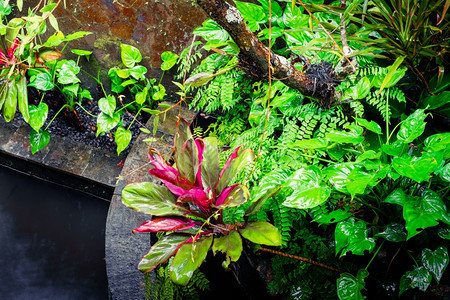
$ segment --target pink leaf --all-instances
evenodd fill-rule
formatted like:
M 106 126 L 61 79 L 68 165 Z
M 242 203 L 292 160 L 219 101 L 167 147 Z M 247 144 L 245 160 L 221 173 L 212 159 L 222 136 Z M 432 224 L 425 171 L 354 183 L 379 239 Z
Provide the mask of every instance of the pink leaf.
M 196 225 L 202 225 L 199 223 L 197 223 L 187 218 L 179 219 L 181 218 L 157 218 L 150 220 L 148 220 L 141 225 L 137 228 L 132 231 L 135 232 L 147 232 L 170 231 L 178 231 L 188 229 L 193 227 Z
M 199 187 L 203 186 L 202 185 L 201 172 L 201 165 L 203 160 L 204 144 L 203 140 L 201 139 L 196 139 L 195 142 L 196 145 L 198 150 L 198 168 L 196 174 L 196 180 L 195 185 Z
M 235 187 L 239 185 L 237 184 L 230 186 L 224 189 L 223 191 L 217 199 L 216 198 L 215 206 L 219 206 L 223 204 L 225 200 L 229 195 L 235 188 Z
M 212 203 L 212 199 L 209 199 L 207 194 L 206 194 L 204 190 L 197 188 L 193 188 L 182 195 L 178 198 L 177 203 L 182 203 L 191 202 L 198 206 L 199 207 L 201 211 L 205 213 L 209 211 L 211 203 Z

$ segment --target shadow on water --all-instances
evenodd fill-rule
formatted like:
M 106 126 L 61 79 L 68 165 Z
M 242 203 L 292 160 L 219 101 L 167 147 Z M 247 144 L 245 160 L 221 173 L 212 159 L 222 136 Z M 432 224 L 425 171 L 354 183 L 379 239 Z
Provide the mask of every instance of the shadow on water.
M 107 277 L 106 276 L 104 239 L 106 219 L 109 203 L 82 193 L 33 178 L 2 167 L 0 169 L 0 298 L 4 300 L 53 299 L 63 300 L 68 299 L 108 299 Z

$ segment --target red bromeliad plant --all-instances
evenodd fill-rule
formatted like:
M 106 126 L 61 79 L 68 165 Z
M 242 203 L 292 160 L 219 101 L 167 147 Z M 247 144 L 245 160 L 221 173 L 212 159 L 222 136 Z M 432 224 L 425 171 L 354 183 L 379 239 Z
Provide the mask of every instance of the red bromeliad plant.
M 169 267 L 171 280 L 177 284 L 186 285 L 195 271 L 202 263 L 211 247 L 215 253 L 219 251 L 226 254 L 225 268 L 233 261 L 237 261 L 243 249 L 241 236 L 254 243 L 275 246 L 281 245 L 281 236 L 276 227 L 267 222 L 250 222 L 239 224 L 223 224 L 222 210 L 227 207 L 236 207 L 248 201 L 250 196 L 247 187 L 242 184 L 229 185 L 236 174 L 255 159 L 252 150 L 239 147 L 233 152 L 221 170 L 219 164 L 219 154 L 216 138 L 193 139 L 187 120 L 180 119 L 177 124 L 177 130 L 174 140 L 174 164 L 170 165 L 155 149 L 151 149 L 149 156 L 150 162 L 154 167 L 148 172 L 162 181 L 165 186 L 152 182 L 133 183 L 124 188 L 121 201 L 128 207 L 157 217 L 147 221 L 133 231 L 136 232 L 169 232 L 154 244 L 140 262 L 138 268 L 144 272 L 148 272 L 175 255 Z

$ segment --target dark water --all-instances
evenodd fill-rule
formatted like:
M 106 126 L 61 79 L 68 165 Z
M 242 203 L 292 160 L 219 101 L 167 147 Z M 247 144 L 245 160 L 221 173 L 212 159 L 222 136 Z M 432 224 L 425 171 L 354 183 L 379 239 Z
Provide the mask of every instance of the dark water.
M 71 299 L 108 299 L 104 244 L 105 224 L 109 202 L 46 182 L 0 167 L 0 300 L 55 299 L 62 300 Z

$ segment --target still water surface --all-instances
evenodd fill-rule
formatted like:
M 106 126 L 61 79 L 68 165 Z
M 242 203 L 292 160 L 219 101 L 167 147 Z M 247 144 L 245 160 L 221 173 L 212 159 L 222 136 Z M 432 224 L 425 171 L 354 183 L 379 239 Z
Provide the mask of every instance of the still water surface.
M 96 299 L 108 299 L 104 244 L 105 224 L 109 203 L 94 197 L 40 180 L 5 168 L 0 166 L 0 300 L 55 299 L 61 300 Z

